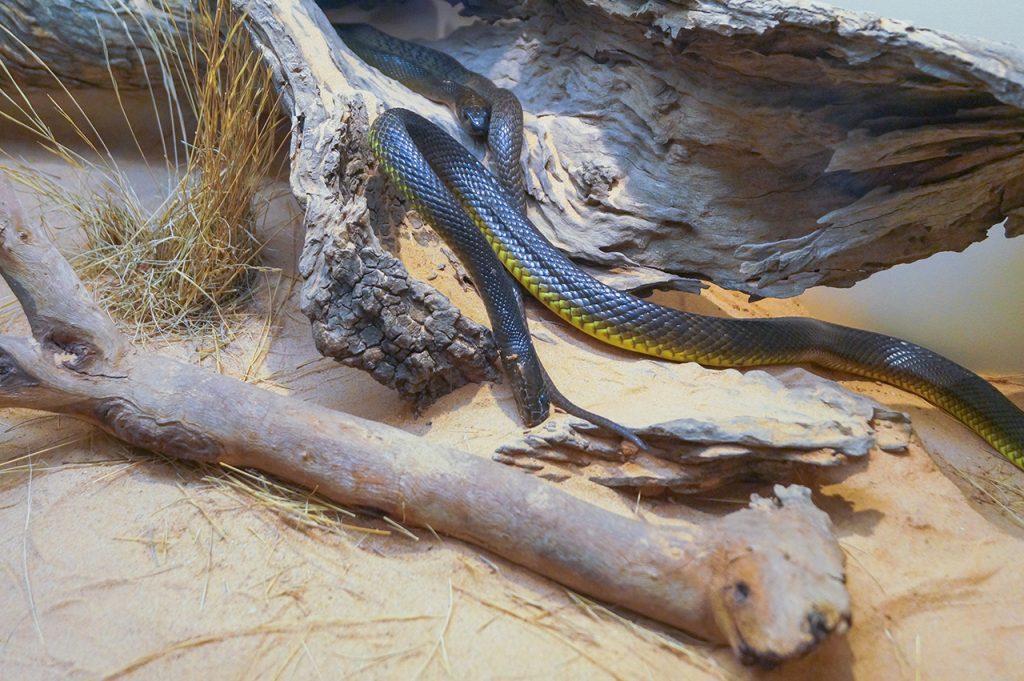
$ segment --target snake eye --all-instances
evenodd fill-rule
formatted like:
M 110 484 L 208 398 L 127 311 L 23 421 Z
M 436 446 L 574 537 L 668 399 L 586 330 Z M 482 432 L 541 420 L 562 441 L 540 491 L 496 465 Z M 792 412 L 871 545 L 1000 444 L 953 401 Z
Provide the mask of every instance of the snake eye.
M 489 127 L 490 112 L 488 107 L 474 105 L 465 107 L 460 111 L 460 117 L 463 128 L 469 134 L 476 137 L 481 137 L 487 134 Z

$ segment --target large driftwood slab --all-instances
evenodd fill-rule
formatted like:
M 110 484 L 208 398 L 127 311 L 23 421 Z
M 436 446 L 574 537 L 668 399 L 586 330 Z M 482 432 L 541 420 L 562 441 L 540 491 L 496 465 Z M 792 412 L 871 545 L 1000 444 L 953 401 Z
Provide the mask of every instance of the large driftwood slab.
M 653 524 L 600 509 L 545 482 L 473 455 L 425 442 L 403 431 L 267 391 L 225 376 L 130 347 L 85 292 L 70 267 L 40 229 L 26 221 L 6 180 L 0 180 L 0 272 L 16 295 L 30 323 L 33 338 L 0 336 L 0 408 L 27 408 L 74 415 L 129 443 L 179 458 L 256 467 L 313 489 L 345 505 L 377 508 L 404 523 L 431 528 L 485 548 L 568 586 L 714 640 L 726 642 L 747 662 L 771 664 L 807 653 L 834 632 L 845 632 L 850 618 L 841 552 L 827 516 L 811 503 L 809 489 L 776 487 L 776 501 L 754 497 L 748 509 L 699 525 Z
M 437 351 L 423 347 L 435 317 L 401 312 L 416 296 L 399 261 L 381 249 L 378 239 L 403 212 L 397 200 L 370 171 L 366 141 L 367 107 L 409 106 L 430 112 L 440 124 L 455 128 L 449 112 L 401 89 L 339 44 L 320 13 L 308 3 L 241 3 L 257 31 L 257 41 L 282 79 L 287 103 L 300 130 L 293 138 L 291 181 L 297 197 L 305 197 L 307 240 L 299 268 L 306 280 L 303 309 L 314 319 L 314 335 L 321 351 L 372 371 L 377 379 L 425 402 L 441 394 L 443 386 L 459 386 L 458 377 L 435 370 Z M 613 384 L 644 390 L 638 404 L 659 403 L 670 406 L 653 419 L 649 409 L 635 421 L 618 414 L 606 414 L 651 436 L 656 445 L 649 456 L 665 460 L 657 476 L 645 473 L 626 482 L 620 474 L 596 475 L 601 481 L 615 480 L 619 486 L 657 484 L 679 491 L 702 491 L 757 472 L 767 476 L 796 461 L 814 465 L 839 464 L 843 455 L 862 456 L 875 444 L 874 409 L 847 393 L 822 387 L 821 380 L 804 395 L 762 374 L 715 380 L 716 374 L 693 366 L 669 366 L 647 362 L 631 365 L 632 372 Z M 560 428 L 555 432 L 571 434 L 559 440 L 543 429 L 500 455 L 530 452 L 549 458 L 554 449 L 593 453 L 606 446 L 618 450 L 618 442 L 595 445 L 576 428 Z M 713 405 L 694 411 L 692 402 L 654 395 L 654 384 L 671 394 L 704 394 Z M 739 445 L 733 448 L 701 447 L 704 466 L 695 466 L 680 453 L 714 442 Z M 411 386 L 432 373 L 431 390 L 416 394 Z M 461 328 L 478 332 L 480 327 L 460 317 Z M 467 345 L 457 338 L 445 351 L 458 346 L 460 359 Z M 377 333 L 378 346 L 366 342 L 366 329 Z M 761 405 L 752 409 L 730 411 L 728 405 Z
M 1016 213 L 1024 199 L 1022 172 L 1021 55 L 1007 47 L 949 37 L 814 6 L 744 3 L 698 7 L 649 2 L 640 13 L 632 5 L 610 2 L 553 3 L 536 0 L 502 10 L 515 20 L 470 25 L 436 44 L 518 94 L 524 103 L 529 151 L 525 159 L 533 219 L 555 242 L 579 258 L 606 265 L 645 265 L 677 275 L 698 273 L 726 286 L 761 295 L 792 295 L 815 283 L 850 284 L 876 270 L 943 250 L 964 248 L 1006 215 L 1010 234 L 1018 229 Z M 408 104 L 410 93 L 357 62 L 339 43 L 333 60 L 346 79 L 381 108 Z M 416 97 L 414 107 L 452 129 L 449 114 Z
M 813 3 L 746 1 L 642 4 L 613 0 L 529 1 L 504 9 L 519 20 L 469 25 L 436 45 L 517 93 L 527 114 L 529 184 L 538 224 L 575 256 L 599 263 L 633 262 L 669 272 L 700 275 L 719 284 L 763 296 L 791 296 L 817 284 L 848 286 L 878 270 L 947 250 L 962 250 L 1006 217 L 1008 234 L 1020 234 L 1024 223 L 1024 54 L 1012 46 L 959 37 Z M 504 4 L 480 1 L 472 5 L 487 11 Z

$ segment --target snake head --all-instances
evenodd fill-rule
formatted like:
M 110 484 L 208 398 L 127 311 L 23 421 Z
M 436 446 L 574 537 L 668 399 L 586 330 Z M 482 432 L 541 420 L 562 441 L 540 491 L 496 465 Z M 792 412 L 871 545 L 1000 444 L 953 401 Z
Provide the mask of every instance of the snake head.
M 460 123 L 464 130 L 470 135 L 477 138 L 481 138 L 486 137 L 490 126 L 491 109 L 487 103 L 481 100 L 464 103 L 459 105 L 457 113 Z
M 778 502 L 755 495 L 750 508 L 722 519 L 735 539 L 720 549 L 716 558 L 709 591 L 711 609 L 719 629 L 744 663 L 771 667 L 784 660 L 801 656 L 816 647 L 832 633 L 843 634 L 850 625 L 849 597 L 846 591 L 842 552 L 834 537 L 828 516 L 811 504 L 809 489 L 797 486 L 787 488 L 775 486 Z

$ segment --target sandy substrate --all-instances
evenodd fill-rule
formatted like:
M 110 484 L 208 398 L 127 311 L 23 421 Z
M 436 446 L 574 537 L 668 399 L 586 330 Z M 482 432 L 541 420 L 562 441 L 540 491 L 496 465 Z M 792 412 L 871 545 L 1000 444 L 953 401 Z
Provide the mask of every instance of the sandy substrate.
M 796 475 L 832 517 L 847 555 L 854 627 L 806 659 L 767 673 L 739 667 L 728 650 L 704 645 L 650 622 L 588 605 L 558 586 L 476 548 L 417 529 L 407 534 L 367 514 L 341 520 L 355 527 L 311 528 L 205 476 L 219 473 L 125 451 L 119 444 L 70 420 L 16 410 L 0 411 L 0 679 L 511 678 L 864 679 L 1015 679 L 1024 667 L 1024 582 L 1018 578 L 1024 559 L 1024 529 L 997 501 L 1024 515 L 1024 500 L 991 481 L 1021 485 L 1022 475 L 956 422 L 916 397 L 870 381 L 844 383 L 912 416 L 918 437 L 905 455 L 877 453 L 845 468 Z M 267 230 L 275 235 L 266 257 L 282 274 L 267 277 L 237 340 L 215 354 L 179 344 L 164 350 L 304 400 L 380 420 L 489 458 L 494 446 L 521 432 L 506 386 L 466 386 L 419 416 L 366 375 L 318 357 L 292 286 L 299 239 L 286 225 L 296 209 L 287 198 L 275 204 Z M 613 412 L 620 396 L 601 381 L 625 355 L 598 347 L 531 306 L 541 353 L 563 391 L 590 407 Z M 593 485 L 575 470 L 563 486 L 598 505 L 655 520 L 722 514 L 744 503 L 749 490 L 726 490 L 693 506 L 684 499 L 639 499 Z M 483 315 L 473 292 L 461 286 L 443 252 L 406 230 L 400 240 L 403 259 L 480 319 Z M 764 301 L 753 306 L 722 292 L 711 292 L 692 309 L 770 316 L 801 313 L 798 302 Z M 23 334 L 25 321 L 10 305 L 0 309 L 0 333 Z M 1017 403 L 1024 403 L 1024 376 L 998 383 Z M 70 250 L 78 240 L 72 226 L 54 231 Z

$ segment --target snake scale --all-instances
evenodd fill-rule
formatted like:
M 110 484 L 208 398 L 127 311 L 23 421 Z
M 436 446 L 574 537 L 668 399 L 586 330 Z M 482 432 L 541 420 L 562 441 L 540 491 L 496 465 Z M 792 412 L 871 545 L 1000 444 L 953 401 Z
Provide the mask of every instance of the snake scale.
M 550 402 L 641 444 L 628 429 L 576 407 L 554 388 L 539 361 L 530 340 L 521 295 L 506 271 L 542 304 L 583 332 L 612 345 L 664 359 L 720 367 L 742 367 L 807 363 L 883 381 L 916 394 L 952 414 L 1020 468 L 1024 469 L 1024 413 L 986 380 L 941 355 L 905 340 L 807 318 L 735 319 L 704 316 L 655 304 L 609 287 L 581 271 L 537 230 L 527 217 L 520 161 L 522 142 L 522 111 L 517 97 L 439 51 L 395 38 L 364 24 L 334 24 L 343 41 L 364 61 L 423 95 L 452 107 L 466 132 L 478 138 L 485 136 L 496 168 L 497 180 L 455 139 L 419 115 L 405 109 L 390 109 L 378 117 L 370 129 L 370 145 L 385 172 L 406 198 L 455 250 L 476 284 L 488 310 L 503 367 L 512 385 L 520 415 L 529 426 L 546 419 Z

